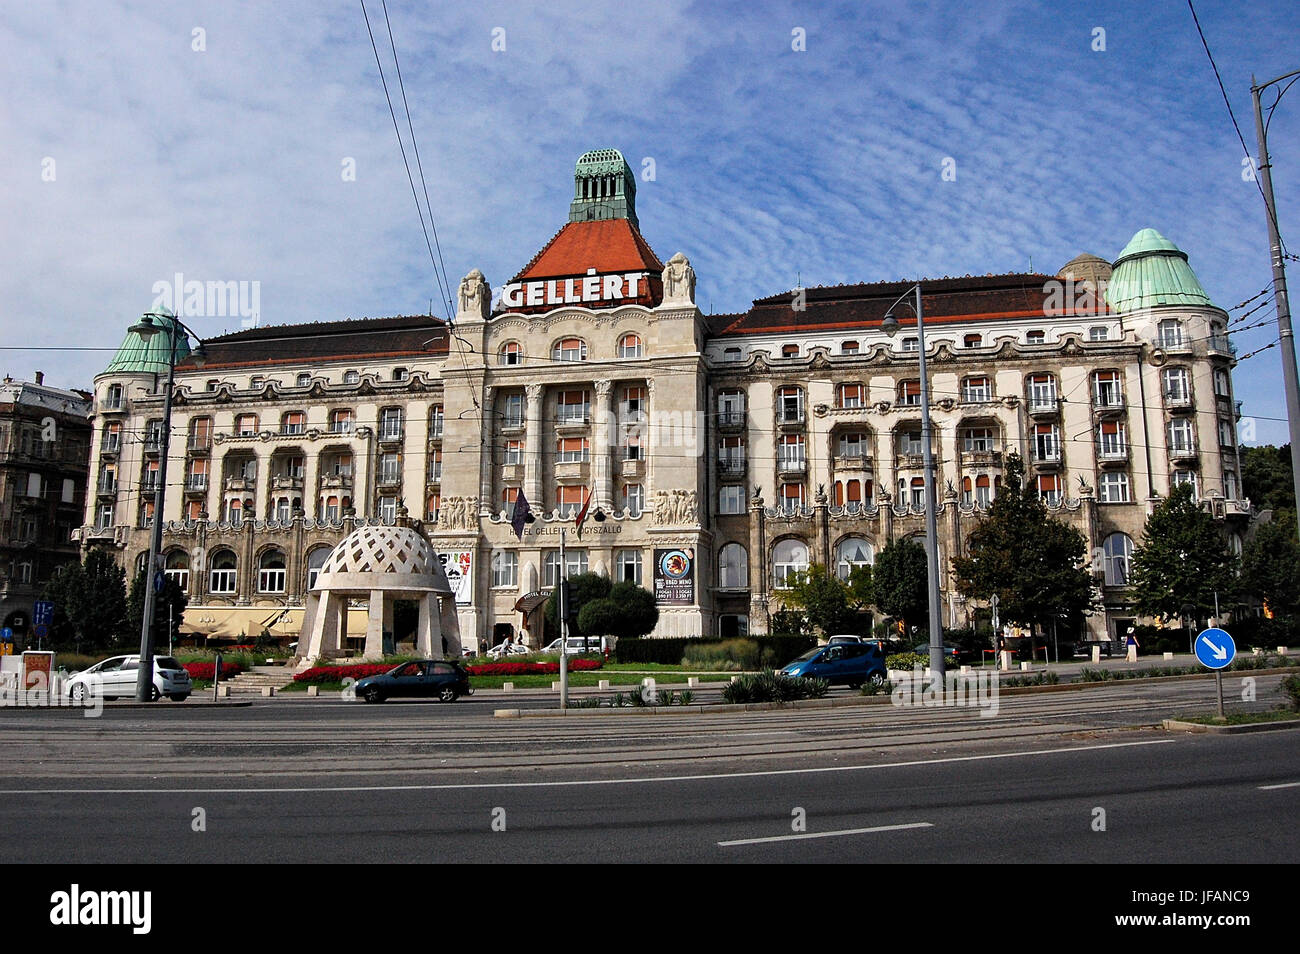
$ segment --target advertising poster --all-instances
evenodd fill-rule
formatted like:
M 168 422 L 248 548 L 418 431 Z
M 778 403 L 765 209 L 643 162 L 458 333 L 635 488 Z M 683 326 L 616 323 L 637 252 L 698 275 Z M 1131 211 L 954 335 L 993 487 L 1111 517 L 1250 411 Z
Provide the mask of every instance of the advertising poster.
M 453 550 L 437 553 L 455 596 L 456 605 L 471 605 L 473 596 L 473 577 L 472 572 L 473 550 Z
M 654 549 L 654 593 L 657 604 L 690 605 L 695 602 L 694 585 L 694 554 L 692 548 Z

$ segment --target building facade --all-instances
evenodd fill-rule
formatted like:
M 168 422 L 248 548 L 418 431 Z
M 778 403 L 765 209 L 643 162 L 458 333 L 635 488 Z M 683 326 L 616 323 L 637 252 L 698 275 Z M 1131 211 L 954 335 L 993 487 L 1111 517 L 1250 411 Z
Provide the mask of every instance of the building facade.
M 92 400 L 88 393 L 54 388 L 43 384 L 43 374 L 37 371 L 34 382 L 23 382 L 6 377 L 0 385 L 0 606 L 0 621 L 15 634 L 15 642 L 20 648 L 35 647 L 38 641 L 32 629 L 33 604 L 57 567 L 80 558 L 73 536 L 85 510 Z
M 758 300 L 743 314 L 706 315 L 696 306 L 694 269 L 681 252 L 663 262 L 639 233 L 634 176 L 617 150 L 598 150 L 579 159 L 568 223 L 494 296 L 478 269 L 461 280 L 453 325 L 424 316 L 257 328 L 207 341 L 204 368 L 179 354 L 165 532 L 165 568 L 191 595 L 185 629 L 226 634 L 298 631 L 304 598 L 332 546 L 359 525 L 395 522 L 401 510 L 423 519 L 457 594 L 460 630 L 467 645 L 520 637 L 543 641 L 540 603 L 558 578 L 562 532 L 568 572 L 595 570 L 652 588 L 661 607 L 657 635 L 765 633 L 789 575 L 820 562 L 845 575 L 892 540 L 925 533 L 916 319 L 901 305 L 902 334 L 887 338 L 880 322 L 912 284 L 895 282 L 803 289 Z M 1094 548 L 1094 569 L 1106 609 L 1088 621 L 1093 636 L 1112 635 L 1132 617 L 1123 601 L 1129 557 L 1151 507 L 1177 482 L 1190 483 L 1238 547 L 1251 507 L 1241 496 L 1227 314 L 1210 301 L 1178 247 L 1149 228 L 1136 234 L 1113 263 L 1083 254 L 1055 273 L 922 280 L 934 436 L 945 625 L 965 625 L 981 604 L 963 601 L 951 584 L 951 560 L 996 493 L 1008 456 L 1017 453 L 1052 512 L 1079 528 Z M 127 563 L 144 559 L 157 455 L 167 346 L 130 335 L 97 384 L 84 544 L 112 544 Z M 517 529 L 510 519 L 521 494 L 537 519 Z M 109 455 L 114 425 L 134 439 Z M 573 518 L 589 499 L 588 516 L 579 540 Z

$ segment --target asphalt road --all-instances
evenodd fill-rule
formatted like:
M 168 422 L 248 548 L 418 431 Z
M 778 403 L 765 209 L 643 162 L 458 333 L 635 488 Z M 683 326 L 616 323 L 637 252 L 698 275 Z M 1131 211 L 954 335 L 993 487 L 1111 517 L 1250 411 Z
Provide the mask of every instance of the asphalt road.
M 0 743 L 6 753 L 6 779 L 0 783 L 0 856 L 6 861 L 346 861 L 427 862 L 574 861 L 1011 861 L 1291 861 L 1300 839 L 1292 820 L 1300 803 L 1300 752 L 1297 730 L 1224 737 L 1169 735 L 1148 727 L 1164 715 L 1210 708 L 1214 683 L 1112 684 L 1085 691 L 1001 698 L 997 715 L 984 719 L 976 711 L 879 706 L 705 715 L 622 715 L 558 719 L 492 720 L 488 704 L 268 702 L 241 709 L 109 709 L 97 720 L 73 710 L 8 710 L 0 714 Z M 1259 697 L 1268 702 L 1272 686 L 1260 679 Z

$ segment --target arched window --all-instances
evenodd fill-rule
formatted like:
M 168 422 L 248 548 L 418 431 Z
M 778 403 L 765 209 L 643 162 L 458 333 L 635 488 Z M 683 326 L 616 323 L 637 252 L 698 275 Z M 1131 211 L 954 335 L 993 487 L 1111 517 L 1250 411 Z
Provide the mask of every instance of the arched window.
M 1121 531 L 1108 535 L 1103 542 L 1103 551 L 1104 563 L 1103 568 L 1105 585 L 1112 586 L 1128 585 L 1129 579 L 1130 562 L 1133 549 L 1132 539 Z
M 836 548 L 836 572 L 838 577 L 843 580 L 847 580 L 854 568 L 872 565 L 874 557 L 873 548 L 866 540 L 858 537 L 850 537 L 841 541 Z
M 210 558 L 210 572 L 209 591 L 214 594 L 232 594 L 236 592 L 236 577 L 237 561 L 234 553 L 227 549 L 215 551 Z
M 718 564 L 718 586 L 723 589 L 736 589 L 748 587 L 748 572 L 747 551 L 743 546 L 737 543 L 729 543 L 720 549 Z
M 346 370 L 343 376 L 343 384 L 355 384 L 359 383 L 359 372 L 355 370 Z
M 556 342 L 552 351 L 552 360 L 559 361 L 574 362 L 587 360 L 587 347 L 585 341 L 579 338 L 565 338 Z
M 278 549 L 272 548 L 263 552 L 258 561 L 258 591 L 262 593 L 284 593 L 286 580 L 286 566 L 284 554 Z
M 516 366 L 522 364 L 523 354 L 522 346 L 518 342 L 510 341 L 503 344 L 498 352 L 499 358 L 499 364 L 503 366 Z
M 307 574 L 306 587 L 308 591 L 314 588 L 321 568 L 326 562 L 333 548 L 327 546 L 319 546 L 314 548 L 309 552 L 307 562 Z
M 186 552 L 179 550 L 173 550 L 166 555 L 164 569 L 166 577 L 174 581 L 182 592 L 188 591 L 189 577 L 189 557 Z
M 642 340 L 639 335 L 629 333 L 620 338 L 618 344 L 618 357 L 623 358 L 641 358 L 644 354 L 644 350 Z
M 806 544 L 796 538 L 779 541 L 774 548 L 772 557 L 774 585 L 778 588 L 786 588 L 793 577 L 807 571 L 809 564 L 809 551 Z

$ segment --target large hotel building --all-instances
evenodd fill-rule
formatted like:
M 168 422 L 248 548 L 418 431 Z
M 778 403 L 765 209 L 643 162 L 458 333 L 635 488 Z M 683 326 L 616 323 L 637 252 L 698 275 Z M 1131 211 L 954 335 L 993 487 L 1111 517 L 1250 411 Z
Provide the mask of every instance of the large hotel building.
M 455 322 L 417 316 L 258 327 L 205 341 L 206 364 L 178 355 L 164 538 L 165 568 L 190 594 L 185 630 L 224 635 L 298 632 L 306 595 L 332 547 L 358 525 L 420 519 L 456 588 L 461 635 L 467 646 L 517 637 L 546 640 L 539 605 L 557 577 L 564 529 L 568 571 L 597 570 L 653 588 L 661 606 L 657 635 L 764 633 L 790 574 L 819 562 L 846 574 L 894 539 L 924 535 L 920 390 L 915 317 L 900 305 L 901 334 L 887 338 L 880 322 L 912 283 L 896 281 L 793 290 L 758 300 L 743 314 L 703 314 L 696 303 L 694 270 L 682 253 L 663 261 L 638 231 L 635 177 L 617 150 L 598 150 L 578 160 L 568 222 L 503 288 L 497 301 L 477 269 L 460 282 Z M 1190 483 L 1238 548 L 1251 510 L 1241 491 L 1226 312 L 1209 300 L 1180 249 L 1153 229 L 1143 229 L 1112 262 L 1082 254 L 1054 274 L 1009 274 L 921 281 L 934 428 L 944 625 L 966 625 L 984 603 L 964 600 L 953 588 L 950 562 L 996 492 L 1008 455 L 1017 454 L 1052 512 L 1080 529 L 1095 549 L 1094 571 L 1106 607 L 1087 622 L 1093 638 L 1111 638 L 1133 615 L 1124 600 L 1129 558 L 1152 505 L 1176 483 Z M 81 543 L 113 546 L 130 571 L 145 560 L 159 460 L 167 336 L 130 334 L 96 384 L 90 486 Z M 509 515 L 521 492 L 537 517 L 518 538 Z M 593 501 L 580 541 L 572 518 L 590 492 Z

